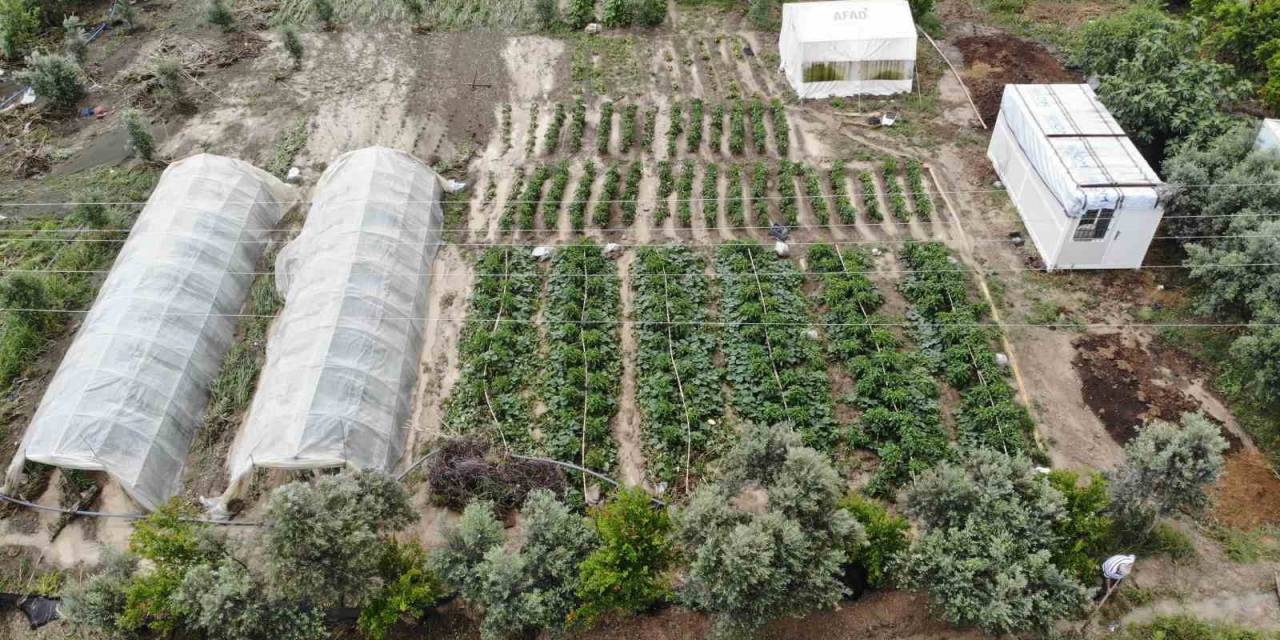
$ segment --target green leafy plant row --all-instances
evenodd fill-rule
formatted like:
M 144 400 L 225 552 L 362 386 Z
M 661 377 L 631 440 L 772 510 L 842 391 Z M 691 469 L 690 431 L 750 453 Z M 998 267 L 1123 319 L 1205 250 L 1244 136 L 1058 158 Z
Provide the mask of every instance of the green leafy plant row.
M 682 167 L 677 187 L 677 215 L 680 225 L 687 227 L 691 225 L 693 189 L 695 178 L 696 164 L 691 160 L 686 160 L 682 163 Z
M 545 226 L 549 228 L 555 227 L 559 211 L 570 177 L 569 162 L 565 160 L 555 164 L 552 170 L 546 195 L 542 199 L 541 206 Z
M 545 133 L 542 152 L 544 154 L 553 154 L 558 150 L 562 131 L 567 115 L 566 109 L 564 103 L 557 103 L 554 108 L 552 119 Z
M 795 429 L 810 446 L 828 450 L 836 441 L 830 385 L 820 343 L 811 332 L 808 304 L 803 292 L 803 278 L 791 262 L 779 258 L 770 250 L 752 242 L 736 242 L 720 246 L 715 264 L 722 284 L 722 316 L 727 325 L 723 341 L 733 405 L 738 416 L 757 424 L 786 424 Z
M 623 109 L 621 114 L 620 131 L 620 153 L 626 153 L 634 146 L 636 139 L 636 135 L 638 112 L 638 106 L 633 104 L 627 104 Z
M 732 105 L 730 111 L 729 151 L 731 155 L 742 155 L 744 151 L 746 135 L 745 124 L 745 107 L 742 100 L 735 100 Z
M 447 433 L 474 434 L 507 444 L 517 451 L 531 453 L 539 451 L 532 434 L 534 394 L 538 380 L 538 328 L 532 321 L 538 310 L 542 285 L 542 275 L 535 260 L 523 249 L 494 247 L 484 250 L 476 264 L 476 276 L 459 347 L 460 375 L 445 406 L 444 429 Z
M 621 205 L 622 224 L 630 225 L 635 221 L 638 203 L 638 193 L 643 174 L 643 163 L 636 161 L 629 166 L 626 176 Z
M 619 165 L 615 163 L 609 167 L 605 173 L 601 191 L 593 211 L 592 222 L 596 227 L 608 228 L 615 202 L 619 197 L 621 176 Z
M 787 160 L 782 160 L 776 170 L 777 174 L 779 199 L 779 211 L 785 224 L 793 227 L 798 225 L 798 205 L 794 177 L 799 169 L 798 165 Z
M 589 161 L 584 164 L 584 172 L 575 189 L 572 200 L 569 205 L 569 216 L 572 227 L 575 231 L 580 231 L 584 228 L 586 210 L 591 193 L 596 172 L 596 167 L 593 162 Z
M 709 145 L 713 153 L 721 153 L 724 127 L 725 108 L 722 103 L 717 103 L 712 108 L 710 118 L 708 140 Z
M 754 224 L 762 226 L 769 223 L 769 204 L 768 200 L 769 184 L 769 166 L 763 161 L 757 161 L 752 165 L 751 186 L 751 198 L 754 220 Z
M 679 100 L 671 104 L 669 123 L 667 134 L 667 157 L 672 158 L 675 156 L 678 144 L 678 139 L 682 132 L 684 127 L 683 114 L 683 105 Z
M 892 215 L 899 220 L 906 220 L 911 216 L 907 206 L 905 195 L 897 178 L 898 168 L 896 160 L 890 158 L 885 160 L 882 166 L 887 195 Z
M 552 173 L 552 168 L 544 164 L 536 167 L 525 183 L 524 187 L 520 192 L 520 200 L 516 205 L 517 226 L 523 230 L 530 230 L 534 228 L 536 215 L 539 206 L 544 185 Z
M 847 225 L 856 223 L 856 211 L 852 203 L 847 182 L 847 174 L 844 162 L 840 160 L 834 160 L 829 174 L 836 211 L 841 223 Z
M 718 189 L 718 166 L 713 163 L 705 166 L 702 184 L 702 209 L 707 229 L 715 228 L 718 223 L 718 216 L 720 208 L 720 203 Z
M 861 187 L 863 203 L 865 208 L 867 217 L 872 220 L 878 222 L 883 220 L 883 214 L 880 210 L 874 178 L 869 171 L 861 171 L 858 175 L 858 179 Z
M 719 449 L 726 432 L 723 417 L 724 398 L 722 394 L 723 368 L 715 363 L 718 335 L 713 314 L 714 291 L 705 270 L 705 262 L 687 247 L 643 247 L 637 253 L 631 275 L 637 348 L 637 401 L 640 411 L 647 472 L 655 483 L 678 485 L 690 474 L 698 474 Z
M 517 207 L 524 191 L 525 171 L 523 167 L 516 169 L 506 201 L 503 207 L 503 211 L 499 219 L 500 230 L 509 231 L 516 225 Z
M 970 303 L 964 269 L 941 243 L 924 243 L 906 246 L 901 257 L 910 270 L 900 286 L 903 295 L 913 306 L 912 313 L 916 328 L 917 341 L 928 358 L 933 370 L 949 384 L 961 392 L 962 402 L 956 416 L 959 443 L 967 448 L 986 447 L 1010 453 L 1027 449 L 1027 436 L 1034 425 L 1026 408 L 1015 401 L 1013 391 L 996 359 L 991 344 L 999 335 L 986 321 L 987 309 L 986 304 Z
M 735 163 L 730 163 L 726 171 L 726 188 L 725 203 L 726 215 L 731 226 L 745 226 L 745 221 L 741 177 L 741 166 Z
M 600 115 L 600 119 L 597 129 L 597 150 L 600 155 L 607 155 L 609 152 L 609 144 L 611 135 L 614 106 L 613 101 L 607 101 L 602 104 Z
M 559 460 L 576 461 L 589 468 L 603 472 L 610 472 L 616 464 L 616 446 L 609 425 L 617 409 L 621 372 L 621 353 L 619 344 L 620 286 L 615 263 L 604 256 L 600 246 L 583 244 L 559 248 L 552 257 L 545 313 L 547 341 L 542 397 L 547 409 L 538 422 L 548 453 Z
M 765 104 L 760 100 L 757 99 L 750 102 L 750 116 L 752 124 L 752 141 L 757 154 L 764 155 L 766 152 L 766 145 L 767 131 L 765 123 Z
M 929 219 L 933 211 L 933 204 L 923 179 L 923 172 L 921 163 L 915 159 L 907 160 L 905 167 L 908 183 L 915 206 L 915 214 L 924 219 Z
M 654 225 L 661 225 L 671 213 L 669 200 L 669 196 L 673 192 L 674 184 L 671 160 L 662 160 L 657 163 L 658 184 L 657 189 L 658 202 L 656 204 L 654 214 Z
M 586 127 L 586 106 L 582 99 L 577 99 L 574 104 L 572 114 L 572 119 L 570 124 L 569 139 L 567 145 L 568 150 L 576 152 L 581 150 Z
M 809 206 L 817 222 L 822 225 L 826 225 L 829 221 L 829 208 L 827 199 L 822 187 L 822 183 L 819 173 L 810 165 L 806 165 L 803 170 L 804 183 Z
M 686 148 L 691 153 L 696 153 L 701 145 L 702 140 L 704 113 L 704 102 L 700 99 L 693 99 L 690 104 L 686 140 Z
M 865 274 L 872 266 L 863 252 L 818 244 L 808 251 L 808 267 L 819 275 L 821 286 L 819 294 L 827 327 L 828 352 L 833 360 L 845 368 L 855 381 L 853 399 L 863 414 L 853 443 L 870 448 L 880 457 L 880 465 L 868 488 L 869 492 L 882 495 L 949 455 L 949 441 L 941 422 L 937 387 L 921 354 L 907 349 L 883 324 L 888 321 L 877 313 L 885 301 L 883 296 Z
M 788 157 L 789 145 L 789 128 L 784 105 L 780 99 L 774 98 L 770 103 L 769 109 L 773 125 L 775 142 L 777 149 L 779 155 L 784 158 Z

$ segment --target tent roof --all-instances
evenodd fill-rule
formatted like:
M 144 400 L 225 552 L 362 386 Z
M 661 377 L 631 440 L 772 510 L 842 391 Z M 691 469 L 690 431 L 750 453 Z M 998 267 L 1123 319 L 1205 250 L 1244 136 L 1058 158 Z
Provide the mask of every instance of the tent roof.
M 783 28 L 793 30 L 799 42 L 810 43 L 861 40 L 887 40 L 907 38 L 914 40 L 917 35 L 907 0 L 840 0 L 825 2 L 790 2 L 783 4 Z

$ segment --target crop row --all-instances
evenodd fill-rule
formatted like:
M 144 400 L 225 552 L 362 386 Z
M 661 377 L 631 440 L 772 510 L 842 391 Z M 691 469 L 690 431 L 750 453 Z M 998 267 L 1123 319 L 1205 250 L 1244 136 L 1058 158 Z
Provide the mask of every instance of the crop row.
M 997 362 L 991 343 L 999 334 L 984 321 L 988 310 L 984 304 L 970 302 L 964 270 L 943 245 L 934 242 L 906 246 L 901 258 L 911 271 L 899 287 L 912 306 L 918 342 L 928 357 L 934 371 L 961 394 L 961 404 L 955 416 L 958 438 L 962 446 L 990 448 L 1010 452 L 1027 449 L 1027 437 L 1034 424 L 1025 407 L 1015 401 L 1015 393 Z
M 789 424 L 812 446 L 828 450 L 836 441 L 831 391 L 821 347 L 809 323 L 809 307 L 802 291 L 803 277 L 791 262 L 781 259 L 758 244 L 737 242 L 722 245 L 717 252 L 717 270 L 722 282 L 722 316 L 727 325 L 723 342 L 734 409 L 741 418 L 760 424 Z
M 545 371 L 542 397 L 547 409 L 538 422 L 547 453 L 559 460 L 577 461 L 591 469 L 607 472 L 615 468 L 617 448 L 609 426 L 617 410 L 621 373 L 619 334 L 617 320 L 620 313 L 620 285 L 615 265 L 598 246 L 584 244 L 561 248 L 552 256 L 545 316 L 548 351 L 542 365 Z
M 724 370 L 715 363 L 718 339 L 712 311 L 713 294 L 703 260 L 687 247 L 644 247 L 638 250 L 631 275 L 637 350 L 636 385 L 647 471 L 652 480 L 674 486 L 698 473 L 719 448 L 715 446 L 724 436 L 722 380 Z
M 483 252 L 476 266 L 477 274 L 459 347 L 460 375 L 445 406 L 444 428 L 449 433 L 472 433 L 493 438 L 520 452 L 537 452 L 529 427 L 533 422 L 534 393 L 537 386 L 539 334 L 533 320 L 537 312 L 543 279 L 536 263 L 525 250 L 494 247 Z
M 880 458 L 880 465 L 869 489 L 872 493 L 884 493 L 947 456 L 949 449 L 947 434 L 941 422 L 937 387 L 927 367 L 927 360 L 918 352 L 909 350 L 883 325 L 886 321 L 877 314 L 884 302 L 883 296 L 865 274 L 871 265 L 864 253 L 823 244 L 811 247 L 808 254 L 809 269 L 820 275 L 820 298 L 827 330 L 828 352 L 834 361 L 846 369 L 855 381 L 854 399 L 862 414 L 855 443 L 873 449 Z
M 686 101 L 675 101 L 667 108 L 665 141 L 666 157 L 674 157 L 680 149 L 693 154 L 704 148 L 712 152 L 733 156 L 742 155 L 749 142 L 757 155 L 767 155 L 771 128 L 775 152 L 785 158 L 790 144 L 789 126 L 785 107 L 780 100 L 770 101 L 737 99 L 709 104 L 696 98 Z M 619 105 L 609 99 L 601 103 L 595 127 L 594 143 L 597 154 L 630 153 L 633 149 L 641 153 L 656 153 L 654 146 L 659 110 L 656 106 L 644 109 L 633 103 Z M 589 129 L 587 105 L 579 98 L 571 104 L 555 103 L 538 147 L 536 135 L 530 135 L 526 142 L 526 155 L 533 155 L 536 148 L 541 155 L 553 155 L 561 151 L 573 153 L 581 150 Z M 507 103 L 501 113 L 501 131 L 504 149 L 510 149 L 511 123 L 510 107 Z M 540 105 L 534 104 L 530 111 L 531 131 L 538 131 Z M 610 139 L 616 118 L 619 134 L 616 150 Z M 723 146 L 727 118 L 729 131 L 727 149 Z

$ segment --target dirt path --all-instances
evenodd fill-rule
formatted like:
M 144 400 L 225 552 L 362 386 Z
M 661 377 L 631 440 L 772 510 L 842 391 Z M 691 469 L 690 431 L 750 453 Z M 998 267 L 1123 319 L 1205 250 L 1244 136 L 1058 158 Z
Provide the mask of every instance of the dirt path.
M 617 260 L 620 283 L 622 318 L 620 337 L 622 365 L 621 392 L 618 412 L 613 421 L 612 431 L 618 444 L 619 473 L 624 486 L 641 486 L 644 480 L 644 462 L 641 438 L 641 422 L 636 400 L 636 357 L 637 349 L 632 318 L 634 293 L 631 287 L 629 272 L 635 257 L 633 252 L 627 251 Z

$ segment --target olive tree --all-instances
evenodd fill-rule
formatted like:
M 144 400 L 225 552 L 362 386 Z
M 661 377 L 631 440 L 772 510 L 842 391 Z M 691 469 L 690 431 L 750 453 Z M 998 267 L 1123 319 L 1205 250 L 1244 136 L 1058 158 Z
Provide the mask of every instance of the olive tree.
M 1222 455 L 1227 446 L 1217 426 L 1200 414 L 1187 413 L 1183 416 L 1180 425 L 1157 420 L 1142 428 L 1134 439 L 1125 446 L 1125 462 L 1111 477 L 1112 513 L 1119 529 L 1138 539 L 1145 537 L 1160 518 L 1182 510 L 1196 510 L 1204 507 L 1208 500 L 1205 489 L 1221 475 L 1224 462 Z
M 318 605 L 361 605 L 379 589 L 378 565 L 380 549 L 391 534 L 417 519 L 404 488 L 392 478 L 379 473 L 361 471 L 321 477 L 313 483 L 295 482 L 277 488 L 269 498 L 266 514 L 268 524 L 263 541 L 267 571 L 272 585 L 287 598 L 306 599 Z
M 74 58 L 66 55 L 59 55 L 37 52 L 27 57 L 27 68 L 18 74 L 19 81 L 30 84 L 37 96 L 45 100 L 56 109 L 71 109 L 84 94 L 81 70 Z
M 1029 460 L 979 448 L 957 463 L 946 462 L 920 475 L 907 494 L 907 513 L 920 523 L 921 535 L 901 558 L 896 571 L 902 586 L 928 592 L 931 607 L 953 625 L 976 626 L 996 635 L 1050 627 L 1053 622 L 1079 613 L 1088 601 L 1089 592 L 1070 573 L 1053 562 L 1054 550 L 1067 542 L 1058 538 L 1058 525 L 1068 517 L 1064 497 L 1045 478 L 1034 471 Z
M 482 635 L 487 640 L 497 639 L 535 629 L 563 630 L 570 615 L 578 606 L 579 566 L 595 548 L 596 536 L 584 518 L 574 513 L 549 491 L 540 489 L 530 493 L 521 510 L 523 541 L 515 552 L 505 548 L 502 527 L 489 503 L 481 502 L 470 504 L 456 527 L 446 530 L 444 547 L 432 555 L 432 566 L 441 579 L 460 593 L 464 599 L 483 612 Z
M 851 514 L 838 506 L 845 487 L 826 456 L 802 445 L 799 436 L 788 428 L 747 426 L 733 449 L 722 459 L 723 476 L 718 482 L 705 484 L 695 491 L 686 509 L 678 515 L 676 537 L 689 561 L 681 597 L 689 606 L 715 614 L 714 632 L 721 636 L 753 630 L 774 618 L 833 606 L 848 592 L 841 579 L 850 549 L 858 549 L 865 540 L 863 530 Z
M 189 629 L 198 631 L 211 640 L 321 640 L 329 637 L 321 609 L 301 607 L 296 603 L 265 596 L 265 585 L 243 562 L 230 556 L 225 556 L 216 562 L 197 565 L 187 571 L 172 600 L 186 613 Z

